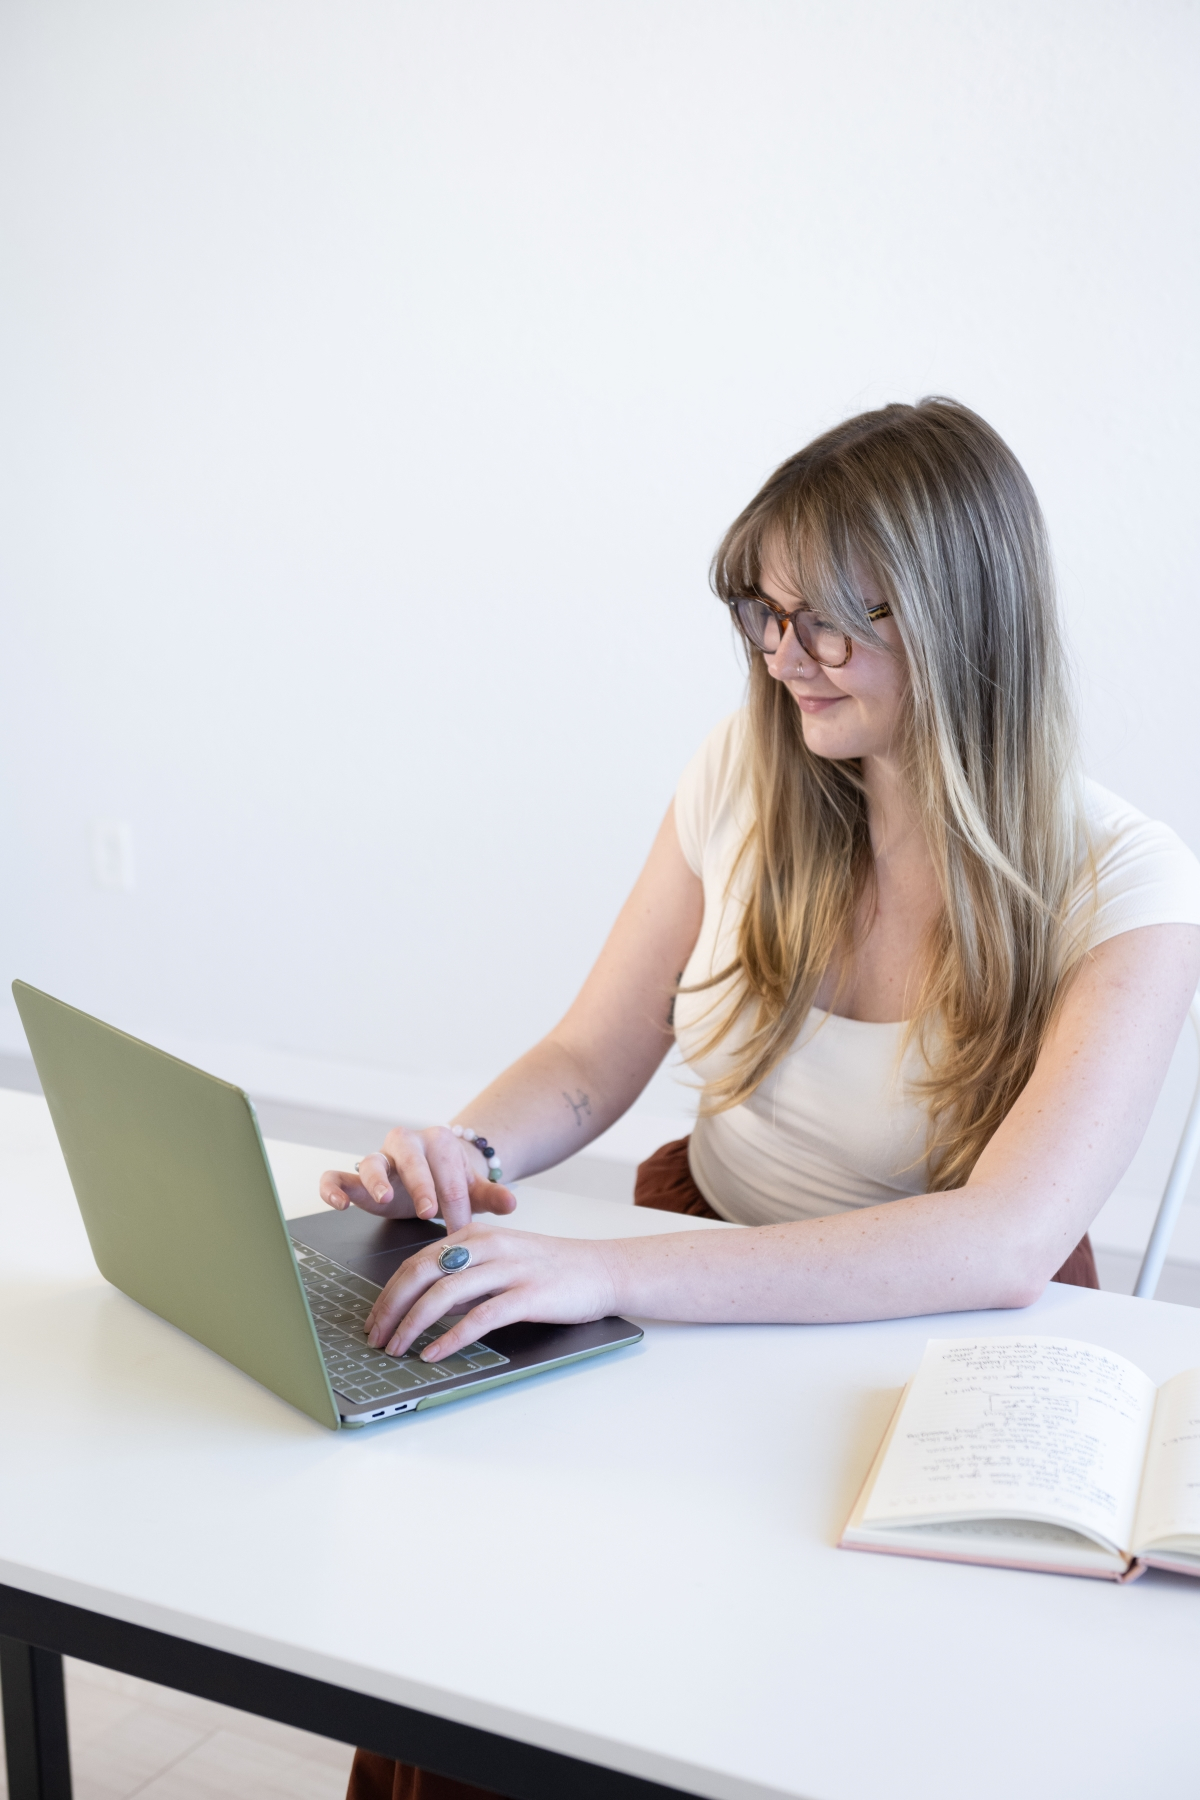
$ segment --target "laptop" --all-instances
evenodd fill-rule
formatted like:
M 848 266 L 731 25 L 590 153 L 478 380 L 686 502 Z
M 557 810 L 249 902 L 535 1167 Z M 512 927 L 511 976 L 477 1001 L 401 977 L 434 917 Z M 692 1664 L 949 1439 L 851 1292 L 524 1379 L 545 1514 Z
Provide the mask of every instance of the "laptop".
M 444 1320 L 422 1335 L 404 1357 L 391 1358 L 367 1346 L 362 1324 L 381 1288 L 405 1259 L 445 1234 L 441 1221 L 379 1219 L 356 1209 L 285 1221 L 252 1103 L 243 1091 L 17 980 L 12 987 L 97 1265 L 107 1280 L 328 1428 L 358 1427 L 404 1413 L 417 1412 L 640 1341 L 641 1328 L 616 1316 L 581 1325 L 517 1323 L 493 1331 L 438 1364 L 424 1364 L 416 1353 L 445 1328 Z

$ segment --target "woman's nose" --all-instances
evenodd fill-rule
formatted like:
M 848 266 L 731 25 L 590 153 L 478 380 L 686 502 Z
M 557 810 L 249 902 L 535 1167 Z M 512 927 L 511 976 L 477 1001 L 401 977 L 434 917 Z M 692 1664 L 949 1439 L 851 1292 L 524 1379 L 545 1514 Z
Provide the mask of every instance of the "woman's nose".
M 780 643 L 769 660 L 769 672 L 781 680 L 810 679 L 818 672 L 819 666 L 804 646 L 789 620 L 785 627 Z

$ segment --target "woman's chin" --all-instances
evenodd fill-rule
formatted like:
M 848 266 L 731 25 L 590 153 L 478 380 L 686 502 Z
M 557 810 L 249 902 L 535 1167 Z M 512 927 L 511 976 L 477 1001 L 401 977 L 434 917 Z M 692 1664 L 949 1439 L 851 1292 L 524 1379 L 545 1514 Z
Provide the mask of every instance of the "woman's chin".
M 860 756 L 863 750 L 855 740 L 858 735 L 836 725 L 829 715 L 802 713 L 802 730 L 806 748 L 813 754 L 829 760 L 843 760 Z

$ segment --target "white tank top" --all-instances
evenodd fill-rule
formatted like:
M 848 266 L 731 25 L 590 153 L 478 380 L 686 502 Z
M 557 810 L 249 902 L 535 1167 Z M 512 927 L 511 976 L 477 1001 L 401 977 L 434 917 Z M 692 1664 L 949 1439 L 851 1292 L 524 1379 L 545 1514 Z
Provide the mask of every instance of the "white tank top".
M 691 1172 L 709 1204 L 726 1219 L 755 1224 L 829 1215 L 925 1191 L 927 1112 L 910 1088 L 925 1066 L 916 1043 L 904 1048 L 905 1025 L 856 1021 L 812 1009 L 794 1046 L 746 1102 L 695 1124 L 690 1143 Z M 745 714 L 738 712 L 713 730 L 683 774 L 675 799 L 676 825 L 685 857 L 704 885 L 704 915 L 700 935 L 684 975 L 685 987 L 732 962 L 745 895 L 729 881 L 747 826 L 739 763 Z M 1088 948 L 1140 925 L 1181 922 L 1200 924 L 1200 864 L 1175 834 L 1090 782 L 1084 785 L 1087 819 L 1097 862 L 1098 902 L 1088 935 Z M 675 1004 L 675 1028 L 680 1051 L 698 1080 L 709 1079 L 726 1067 L 738 1039 L 738 1027 L 707 1057 L 700 1056 L 714 994 L 681 994 Z M 1081 912 L 1092 902 L 1089 877 L 1083 869 L 1072 909 Z

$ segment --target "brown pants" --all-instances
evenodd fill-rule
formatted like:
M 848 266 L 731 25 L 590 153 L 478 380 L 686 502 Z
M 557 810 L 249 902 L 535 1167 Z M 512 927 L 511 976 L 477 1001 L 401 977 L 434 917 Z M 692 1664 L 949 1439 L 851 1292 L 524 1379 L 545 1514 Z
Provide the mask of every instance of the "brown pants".
M 356 1753 L 347 1792 L 347 1800 L 498 1800 L 493 1792 L 359 1749 Z M 688 1138 L 679 1139 L 663 1146 L 636 1169 L 634 1205 L 710 1218 L 720 1217 L 704 1198 L 693 1179 L 688 1162 Z M 1090 1240 L 1086 1235 L 1053 1278 L 1055 1282 L 1098 1289 L 1100 1285 Z

